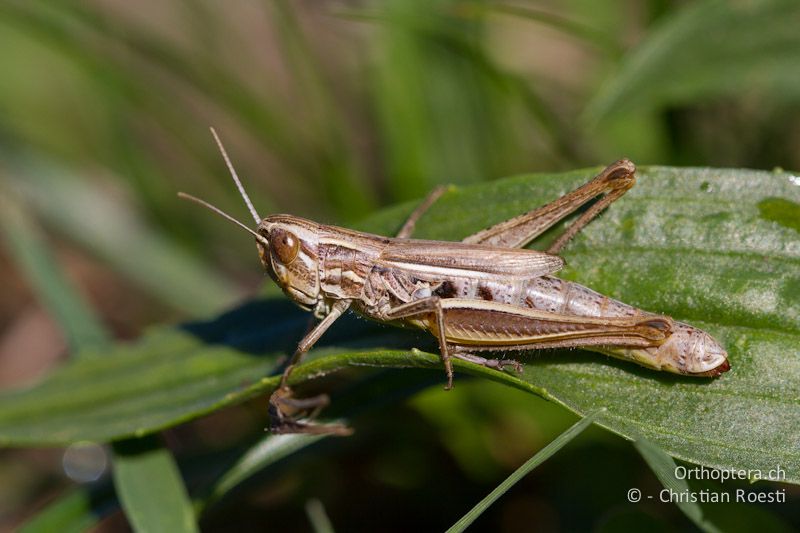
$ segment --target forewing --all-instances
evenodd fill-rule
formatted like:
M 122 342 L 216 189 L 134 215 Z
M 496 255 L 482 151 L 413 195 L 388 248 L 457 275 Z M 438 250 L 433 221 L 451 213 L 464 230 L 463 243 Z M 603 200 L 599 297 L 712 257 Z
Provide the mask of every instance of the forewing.
M 531 278 L 555 273 L 563 267 L 564 262 L 561 257 L 534 250 L 502 248 L 443 241 L 407 240 L 393 240 L 383 251 L 377 262 L 387 267 L 400 268 L 408 272 L 424 275 L 451 276 L 465 276 L 477 278 L 492 278 L 498 275 L 515 278 Z

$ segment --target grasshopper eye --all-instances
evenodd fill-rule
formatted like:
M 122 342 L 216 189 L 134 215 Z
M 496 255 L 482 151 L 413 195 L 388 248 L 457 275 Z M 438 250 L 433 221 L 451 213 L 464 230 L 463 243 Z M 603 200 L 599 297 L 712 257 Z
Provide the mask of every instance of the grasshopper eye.
M 279 229 L 271 231 L 270 247 L 274 255 L 282 264 L 287 265 L 291 263 L 296 257 L 299 251 L 299 241 L 291 232 Z

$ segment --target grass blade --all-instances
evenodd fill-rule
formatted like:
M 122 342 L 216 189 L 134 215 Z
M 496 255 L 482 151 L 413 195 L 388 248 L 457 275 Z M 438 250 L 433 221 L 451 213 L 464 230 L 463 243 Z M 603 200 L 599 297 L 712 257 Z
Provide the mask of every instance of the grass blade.
M 595 124 L 618 113 L 666 104 L 675 104 L 735 94 L 739 91 L 751 92 L 766 88 L 776 95 L 797 97 L 800 85 L 794 73 L 800 53 L 800 34 L 796 31 L 800 16 L 800 7 L 792 0 L 769 0 L 758 2 L 727 2 L 723 0 L 705 0 L 686 4 L 672 14 L 649 35 L 623 62 L 619 71 L 598 93 L 588 107 L 586 115 L 590 123 Z
M 158 532 L 182 532 L 193 533 L 198 531 L 192 506 L 171 453 L 159 443 L 155 437 L 118 442 L 114 446 L 114 482 L 119 498 L 127 517 L 135 531 Z
M 305 508 L 307 516 L 315 533 L 334 533 L 334 529 L 330 520 L 321 501 L 317 499 L 311 499 L 306 502 Z
M 499 3 L 488 3 L 484 6 L 480 6 L 489 13 L 505 14 L 549 26 L 566 34 L 597 47 L 613 57 L 622 54 L 621 46 L 608 34 L 593 27 L 546 10 L 531 7 Z
M 683 493 L 689 491 L 689 485 L 685 479 L 678 479 L 675 475 L 676 464 L 673 459 L 657 446 L 645 439 L 638 439 L 634 441 L 634 445 L 661 482 L 664 487 L 678 493 Z M 696 502 L 686 502 L 680 501 L 676 504 L 686 516 L 700 529 L 708 533 L 720 533 L 720 529 L 705 519 L 702 507 Z
M 534 469 L 553 455 L 595 421 L 600 411 L 590 413 L 567 430 L 538 452 L 515 471 L 449 529 L 447 533 L 459 533 L 463 531 L 471 524 L 490 506 L 520 480 Z
M 244 453 L 231 468 L 220 477 L 209 491 L 207 497 L 197 506 L 201 509 L 207 508 L 244 481 L 263 469 L 323 439 L 329 435 L 312 435 L 290 434 L 288 435 L 268 435 Z
M 7 249 L 35 291 L 39 299 L 61 326 L 73 354 L 78 353 L 80 348 L 89 348 L 106 342 L 108 337 L 102 324 L 65 276 L 59 267 L 48 246 L 33 220 L 19 202 L 15 202 L 11 192 L 4 187 L 0 200 L 0 231 L 5 239 Z
M 305 130 L 317 138 L 314 142 L 320 152 L 312 156 L 317 158 L 318 171 L 314 173 L 316 180 L 330 203 L 337 211 L 338 217 L 343 220 L 356 220 L 362 218 L 375 206 L 375 202 L 368 191 L 354 153 L 353 147 L 348 145 L 347 119 L 341 111 L 341 105 L 331 96 L 335 93 L 324 74 L 321 61 L 303 31 L 292 3 L 283 0 L 270 3 L 270 10 L 287 65 L 291 72 L 296 91 L 303 96 L 303 106 L 307 111 Z

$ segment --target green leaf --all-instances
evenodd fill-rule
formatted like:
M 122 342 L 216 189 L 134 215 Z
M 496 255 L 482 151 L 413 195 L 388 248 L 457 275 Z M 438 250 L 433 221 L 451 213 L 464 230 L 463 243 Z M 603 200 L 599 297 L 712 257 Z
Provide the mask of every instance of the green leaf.
M 244 400 L 271 390 L 278 382 L 279 358 L 290 352 L 305 330 L 309 317 L 284 300 L 269 300 L 248 304 L 211 322 L 157 328 L 133 345 L 121 345 L 110 353 L 88 353 L 86 364 L 68 364 L 40 385 L 26 391 L 0 395 L 0 442 L 7 444 L 58 444 L 84 440 L 100 442 L 148 434 Z M 400 332 L 390 329 L 378 332 L 365 323 L 349 319 L 330 331 L 313 355 L 326 356 L 298 368 L 293 376 L 295 381 L 356 365 L 366 364 L 396 366 L 438 367 L 439 357 L 432 354 L 381 351 L 361 352 L 354 347 L 398 345 L 407 338 Z
M 691 490 L 686 480 L 675 477 L 676 465 L 674 460 L 662 450 L 650 442 L 644 439 L 634 440 L 634 445 L 656 475 L 664 487 L 677 494 L 687 493 Z M 703 531 L 712 533 L 721 531 L 718 527 L 706 520 L 702 508 L 698 502 L 680 501 L 676 504 L 681 510 L 697 527 Z
M 601 90 L 590 104 L 587 114 L 594 122 L 621 112 L 648 106 L 653 107 L 667 103 L 679 103 L 756 89 L 775 91 L 795 99 L 800 95 L 800 80 L 796 67 L 800 57 L 800 5 L 793 0 L 771 0 L 732 2 L 724 0 L 706 0 L 687 4 L 658 26 L 623 62 L 620 69 Z
M 193 509 L 171 453 L 153 437 L 115 443 L 114 448 L 114 482 L 118 496 L 126 512 L 127 517 L 135 531 L 156 532 L 198 532 Z
M 454 533 L 463 531 L 471 524 L 490 506 L 514 485 L 539 465 L 548 459 L 590 425 L 597 417 L 598 412 L 592 412 L 576 423 L 538 452 L 515 471 L 449 529 L 447 533 Z
M 707 330 L 724 344 L 730 355 L 731 371 L 716 379 L 678 377 L 584 351 L 547 351 L 526 356 L 523 375 L 505 374 L 458 361 L 457 370 L 483 376 L 543 396 L 581 415 L 605 406 L 596 423 L 627 437 L 642 435 L 674 457 L 712 467 L 758 469 L 785 468 L 788 482 L 800 482 L 800 340 L 800 240 L 796 226 L 800 213 L 800 178 L 792 174 L 734 170 L 654 167 L 640 170 L 638 185 L 572 241 L 563 254 L 569 266 L 562 275 L 645 310 L 665 313 Z M 277 358 L 290 352 L 304 331 L 307 318 L 284 300 L 254 302 L 209 323 L 151 330 L 137 344 L 120 346 L 106 356 L 70 364 L 36 387 L 0 397 L 0 442 L 7 444 L 50 444 L 84 439 L 99 441 L 146 434 L 270 391 L 276 384 Z M 522 176 L 448 192 L 418 224 L 419 237 L 457 239 L 557 197 L 586 181 L 595 172 L 586 170 L 557 175 Z M 407 350 L 427 337 L 358 320 L 344 320 L 329 329 L 309 363 L 299 366 L 294 377 L 297 382 L 345 368 L 375 366 L 441 368 L 432 337 L 426 347 L 434 353 Z M 386 235 L 396 231 L 413 206 L 407 204 L 376 215 L 362 226 Z

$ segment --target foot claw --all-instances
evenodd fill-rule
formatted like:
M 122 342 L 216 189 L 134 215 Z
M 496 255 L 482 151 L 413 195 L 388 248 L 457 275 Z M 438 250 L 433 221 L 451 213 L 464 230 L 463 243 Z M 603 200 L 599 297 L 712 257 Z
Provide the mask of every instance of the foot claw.
M 328 434 L 336 436 L 351 436 L 354 432 L 353 428 L 342 424 L 319 424 L 307 421 L 291 420 L 284 420 L 277 423 L 271 423 L 267 429 L 270 433 L 277 434 L 312 434 L 317 435 Z
M 523 365 L 516 360 L 512 359 L 488 359 L 475 355 L 464 353 L 460 353 L 453 356 L 476 364 L 477 364 L 500 371 L 504 371 L 506 367 L 512 367 L 516 372 L 521 373 L 523 370 Z
M 513 360 L 501 360 L 499 363 L 499 370 L 505 370 L 505 367 L 508 366 L 512 367 L 517 373 L 523 373 L 523 365 L 519 361 Z
M 343 424 L 318 424 L 311 421 L 322 409 L 330 403 L 329 397 L 324 394 L 308 398 L 294 398 L 292 389 L 285 385 L 275 390 L 269 399 L 269 409 L 270 423 L 268 429 L 271 433 L 280 434 L 302 433 L 307 434 L 328 434 L 340 436 L 347 436 L 353 434 L 353 429 Z

